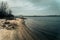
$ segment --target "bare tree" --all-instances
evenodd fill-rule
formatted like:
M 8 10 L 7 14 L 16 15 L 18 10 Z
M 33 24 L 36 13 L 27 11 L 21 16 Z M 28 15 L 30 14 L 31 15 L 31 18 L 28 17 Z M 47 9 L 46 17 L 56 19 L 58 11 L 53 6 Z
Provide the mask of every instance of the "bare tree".
M 8 18 L 9 19 L 14 17 L 14 15 L 12 15 L 12 13 L 11 8 L 10 10 L 7 4 L 7 2 L 1 2 L 0 7 L 0 18 L 6 18 L 7 19 Z

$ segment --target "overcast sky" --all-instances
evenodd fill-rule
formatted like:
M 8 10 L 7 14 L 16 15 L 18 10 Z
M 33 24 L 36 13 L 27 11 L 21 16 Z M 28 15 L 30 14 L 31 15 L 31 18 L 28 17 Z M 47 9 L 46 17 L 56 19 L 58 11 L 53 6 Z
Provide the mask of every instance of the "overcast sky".
M 60 15 L 60 0 L 0 0 L 0 2 L 3 1 L 7 1 L 12 10 L 13 14 L 16 15 Z

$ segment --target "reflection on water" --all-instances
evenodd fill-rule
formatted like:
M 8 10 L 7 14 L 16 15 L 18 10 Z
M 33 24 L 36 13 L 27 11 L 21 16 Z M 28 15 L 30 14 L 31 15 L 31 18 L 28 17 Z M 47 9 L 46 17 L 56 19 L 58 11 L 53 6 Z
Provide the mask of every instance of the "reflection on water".
M 27 20 L 25 20 L 26 22 L 27 27 L 30 28 L 31 32 L 32 30 L 34 34 L 41 40 L 60 40 L 60 17 L 27 17 Z

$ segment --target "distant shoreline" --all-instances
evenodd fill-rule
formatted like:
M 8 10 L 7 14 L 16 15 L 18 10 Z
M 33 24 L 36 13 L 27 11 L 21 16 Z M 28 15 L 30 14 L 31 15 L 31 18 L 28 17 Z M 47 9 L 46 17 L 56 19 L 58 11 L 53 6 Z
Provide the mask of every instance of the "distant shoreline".
M 60 16 L 23 16 L 26 17 L 60 17 Z
M 27 15 L 29 16 L 25 16 L 21 15 L 24 17 L 60 17 L 60 15 L 51 15 L 39 16 L 31 16 Z M 14 16 L 18 18 L 21 16 Z

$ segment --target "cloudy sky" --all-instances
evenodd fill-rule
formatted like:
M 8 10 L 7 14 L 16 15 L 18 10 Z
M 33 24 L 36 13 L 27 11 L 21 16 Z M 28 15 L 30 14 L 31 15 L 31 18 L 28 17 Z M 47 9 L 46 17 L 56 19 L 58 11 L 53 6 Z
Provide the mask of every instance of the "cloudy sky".
M 7 1 L 12 10 L 13 14 L 16 15 L 60 15 L 60 0 L 0 0 L 0 2 L 3 1 Z

